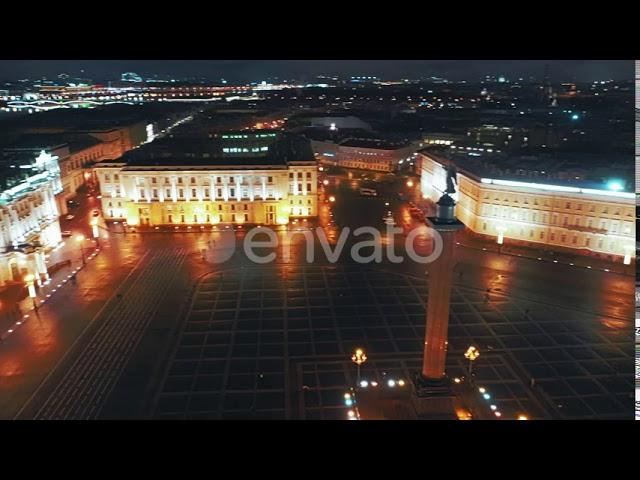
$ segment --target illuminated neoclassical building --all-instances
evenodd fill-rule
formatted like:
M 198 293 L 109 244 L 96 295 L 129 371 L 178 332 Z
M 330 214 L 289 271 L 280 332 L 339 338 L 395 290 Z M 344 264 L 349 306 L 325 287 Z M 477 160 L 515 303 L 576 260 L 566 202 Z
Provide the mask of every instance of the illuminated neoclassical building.
M 511 243 L 532 246 L 541 246 L 570 250 L 628 263 L 635 254 L 635 208 L 634 193 L 619 191 L 620 185 L 611 185 L 612 189 L 586 188 L 556 184 L 549 180 L 532 181 L 490 177 L 474 172 L 462 162 L 453 161 L 457 168 L 458 190 L 454 195 L 457 202 L 456 215 L 473 233 L 494 239 L 500 244 L 507 238 Z M 422 151 L 417 155 L 423 196 L 437 200 L 446 186 L 446 175 L 445 166 L 449 161 L 440 155 Z
M 42 151 L 37 158 L 20 156 L 3 157 L 0 172 L 0 285 L 8 281 L 16 281 L 21 282 L 26 275 L 33 274 L 38 284 L 48 278 L 44 255 L 45 249 L 55 246 L 61 241 L 61 233 L 58 218 L 58 211 L 55 198 L 62 188 L 58 158 Z
M 308 145 L 297 140 L 283 139 L 273 133 L 239 132 L 226 134 L 212 141 L 199 142 L 194 149 L 194 142 L 188 142 L 188 147 L 173 149 L 179 153 L 170 153 L 160 145 L 154 146 L 154 151 L 136 153 L 136 158 L 101 162 L 95 168 L 102 195 L 102 211 L 106 220 L 124 220 L 130 225 L 150 226 L 192 224 L 200 225 L 223 224 L 286 224 L 293 218 L 317 217 L 317 167 Z

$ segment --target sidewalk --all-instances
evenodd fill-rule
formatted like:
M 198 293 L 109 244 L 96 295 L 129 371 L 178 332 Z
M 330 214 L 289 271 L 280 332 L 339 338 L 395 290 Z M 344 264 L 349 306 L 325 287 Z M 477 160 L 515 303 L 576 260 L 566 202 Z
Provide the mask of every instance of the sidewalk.
M 568 253 L 534 248 L 516 245 L 498 245 L 495 241 L 479 239 L 463 232 L 460 235 L 456 244 L 464 248 L 468 248 L 483 251 L 493 252 L 502 255 L 526 258 L 548 263 L 554 263 L 572 266 L 579 268 L 597 270 L 624 275 L 635 276 L 635 264 L 625 265 L 619 262 L 612 262 L 584 255 L 578 254 L 573 255 Z
M 34 304 L 40 307 L 48 301 L 55 293 L 69 282 L 73 283 L 75 274 L 85 267 L 100 251 L 94 240 L 86 240 L 84 250 L 84 263 L 79 247 L 72 244 L 69 238 L 48 253 L 46 263 L 48 268 L 64 261 L 69 263 L 50 275 L 50 279 L 41 286 L 36 286 L 36 298 L 33 299 L 27 296 L 22 297 L 22 295 L 14 296 L 14 304 L 5 306 L 14 314 L 0 318 L 0 343 L 30 318 L 30 314 L 35 310 Z

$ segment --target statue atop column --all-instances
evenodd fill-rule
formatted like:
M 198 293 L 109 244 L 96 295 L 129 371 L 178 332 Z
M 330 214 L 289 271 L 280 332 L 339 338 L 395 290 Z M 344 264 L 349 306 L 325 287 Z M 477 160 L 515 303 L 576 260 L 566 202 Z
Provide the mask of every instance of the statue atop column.
M 446 187 L 445 194 L 451 194 L 456 193 L 457 181 L 457 169 L 453 163 L 449 163 L 446 169 L 447 174 L 446 181 Z

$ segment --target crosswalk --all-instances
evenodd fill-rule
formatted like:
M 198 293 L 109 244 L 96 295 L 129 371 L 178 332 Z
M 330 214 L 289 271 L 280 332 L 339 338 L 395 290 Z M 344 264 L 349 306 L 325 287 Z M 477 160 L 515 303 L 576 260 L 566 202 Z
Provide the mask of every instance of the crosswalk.
M 162 249 L 149 257 L 132 281 L 131 285 L 121 298 L 112 300 L 117 304 L 106 313 L 100 327 L 81 353 L 77 357 L 55 389 L 44 402 L 35 417 L 37 419 L 96 419 L 100 411 L 143 335 L 161 301 L 170 289 L 176 274 L 187 256 L 182 248 Z

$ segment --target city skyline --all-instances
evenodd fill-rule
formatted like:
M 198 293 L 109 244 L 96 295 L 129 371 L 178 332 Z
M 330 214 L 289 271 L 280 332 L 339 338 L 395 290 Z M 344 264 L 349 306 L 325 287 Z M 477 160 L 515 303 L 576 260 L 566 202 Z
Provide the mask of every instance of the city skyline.
M 376 76 L 387 79 L 443 77 L 453 81 L 477 82 L 483 80 L 485 76 L 504 76 L 510 80 L 534 78 L 539 81 L 544 78 L 547 65 L 550 81 L 555 82 L 588 82 L 612 79 L 617 81 L 634 80 L 633 61 L 629 60 L 553 60 L 320 60 L 70 60 L 0 60 L 0 81 L 15 81 L 25 78 L 35 79 L 43 76 L 53 78 L 62 73 L 72 76 L 84 76 L 100 81 L 117 79 L 121 73 L 131 71 L 149 76 L 158 75 L 174 75 L 178 77 L 202 77 L 211 81 L 218 81 L 223 78 L 231 83 L 246 83 L 274 77 L 304 81 L 310 81 L 321 75 L 332 76 Z

